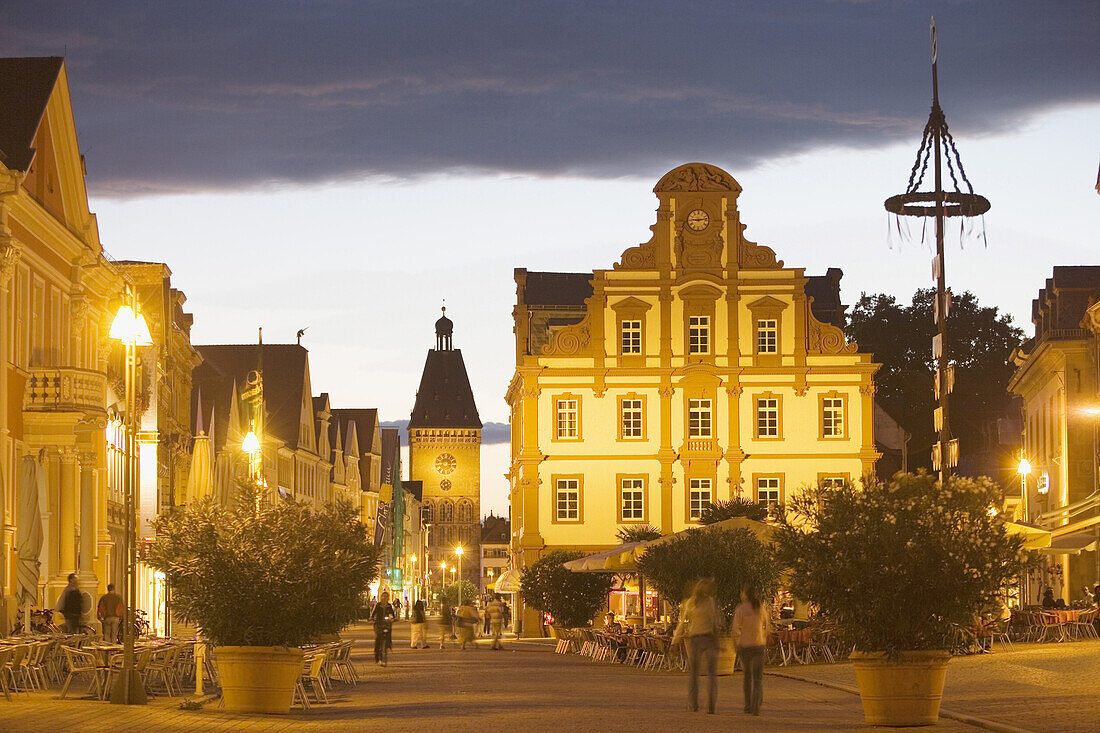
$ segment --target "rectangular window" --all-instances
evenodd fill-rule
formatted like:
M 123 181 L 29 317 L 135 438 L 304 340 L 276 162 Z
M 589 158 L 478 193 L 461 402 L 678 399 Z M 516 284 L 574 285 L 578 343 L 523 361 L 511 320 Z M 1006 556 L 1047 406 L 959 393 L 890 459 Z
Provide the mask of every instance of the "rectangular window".
M 845 436 L 844 415 L 844 399 L 840 397 L 827 397 L 822 399 L 822 437 L 840 438 Z
M 556 434 L 557 438 L 562 439 L 575 438 L 579 437 L 578 430 L 578 400 L 574 399 L 559 399 L 556 403 Z
M 688 438 L 712 438 L 712 412 L 710 399 L 688 399 Z
M 644 491 L 643 478 L 624 478 L 621 482 L 621 511 L 622 521 L 640 521 L 644 519 Z
M 843 475 L 824 475 L 819 477 L 819 486 L 822 488 L 842 488 L 847 481 L 847 477 Z
M 778 353 L 778 319 L 758 319 L 756 332 L 757 334 L 757 354 L 774 354 Z
M 625 320 L 621 322 L 621 354 L 642 354 L 642 322 L 639 320 Z
M 780 501 L 780 479 L 777 477 L 758 477 L 756 481 L 757 499 L 759 504 L 770 506 Z
M 643 401 L 640 399 L 623 399 L 621 402 L 621 434 L 623 438 L 643 438 Z
M 757 410 L 757 437 L 779 437 L 779 398 L 771 397 L 766 398 L 758 398 L 756 402 Z
M 689 354 L 705 354 L 710 353 L 710 316 L 689 316 Z
M 555 490 L 556 516 L 558 521 L 579 521 L 580 515 L 580 491 L 578 479 L 557 479 Z
M 700 518 L 704 509 L 712 503 L 712 483 L 711 479 L 689 479 L 689 498 L 688 517 L 689 521 L 698 521 Z

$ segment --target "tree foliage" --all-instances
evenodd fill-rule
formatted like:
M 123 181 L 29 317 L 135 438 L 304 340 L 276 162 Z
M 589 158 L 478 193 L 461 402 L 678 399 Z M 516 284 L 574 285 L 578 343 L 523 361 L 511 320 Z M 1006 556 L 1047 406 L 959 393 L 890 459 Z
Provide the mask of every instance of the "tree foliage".
M 726 614 L 731 616 L 740 599 L 741 589 L 747 584 L 759 589 L 762 598 L 771 598 L 777 590 L 780 568 L 771 550 L 759 541 L 749 529 L 701 528 L 647 548 L 639 561 L 639 569 L 665 599 L 675 602 L 687 597 L 695 580 L 703 578 L 714 578 L 718 604 Z
M 781 562 L 791 570 L 790 589 L 795 596 L 814 603 L 838 624 L 846 641 L 861 651 L 895 651 L 949 648 L 956 626 L 968 626 L 979 613 L 995 607 L 998 595 L 1017 581 L 1026 564 L 1020 559 L 1022 538 L 1006 531 L 1004 516 L 989 509 L 1001 504 L 1001 490 L 987 479 L 950 478 L 945 488 L 933 475 L 923 473 L 898 475 L 886 484 L 865 479 L 863 487 L 811 487 L 790 499 L 781 518 L 776 551 Z
M 215 645 L 264 646 L 300 646 L 327 634 L 336 633 L 358 617 L 362 597 L 377 574 L 380 550 L 372 543 L 354 508 L 345 503 L 315 510 L 303 503 L 280 499 L 271 505 L 256 484 L 241 484 L 233 507 L 224 507 L 207 498 L 157 518 L 155 539 L 144 553 L 144 562 L 164 573 L 172 592 L 173 609 L 182 619 L 198 626 Z
M 647 524 L 641 525 L 622 526 L 617 530 L 616 535 L 617 539 L 622 543 L 627 543 L 648 541 L 660 538 L 663 534 L 655 527 Z
M 454 608 L 458 606 L 458 596 L 459 584 L 458 582 L 445 585 L 442 591 L 442 599 L 449 607 Z M 464 603 L 471 603 L 479 593 L 478 589 L 469 580 L 461 580 L 462 598 Z
M 550 613 L 556 623 L 568 627 L 586 627 L 604 605 L 612 584 L 612 575 L 601 573 L 575 573 L 565 568 L 563 563 L 583 557 L 584 553 L 564 550 L 552 550 L 525 569 L 521 581 L 521 595 L 526 604 L 541 611 Z
M 930 448 L 936 440 L 933 425 L 935 363 L 932 357 L 932 339 L 937 331 L 933 317 L 934 289 L 918 289 L 909 305 L 903 305 L 888 294 L 863 294 L 851 314 L 846 330 L 847 337 L 858 342 L 861 351 L 871 352 L 882 366 L 875 375 L 876 399 L 912 436 L 909 455 L 911 467 L 929 467 L 931 462 Z M 999 313 L 997 307 L 982 307 L 970 291 L 954 296 L 948 320 L 948 353 L 955 365 L 955 386 L 951 397 L 949 419 L 953 435 L 959 438 L 962 453 L 972 452 L 983 445 L 982 430 L 990 421 L 1005 414 L 1011 399 L 1007 386 L 1014 370 L 1009 356 L 1024 334 L 1013 324 L 1011 316 Z
M 762 521 L 766 519 L 768 514 L 768 506 L 738 497 L 728 501 L 720 501 L 708 504 L 703 510 L 700 516 L 700 523 L 704 525 L 712 524 L 736 517 L 744 517 L 756 521 Z

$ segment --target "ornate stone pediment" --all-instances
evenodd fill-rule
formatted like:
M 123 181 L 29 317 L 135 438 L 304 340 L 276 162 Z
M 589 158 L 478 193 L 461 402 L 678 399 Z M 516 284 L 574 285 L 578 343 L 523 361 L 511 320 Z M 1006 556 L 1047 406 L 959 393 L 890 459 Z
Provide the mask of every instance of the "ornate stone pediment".
M 656 244 L 652 237 L 648 242 L 629 248 L 623 252 L 619 263 L 613 264 L 613 269 L 617 270 L 626 269 L 630 270 L 643 269 L 656 269 Z M 651 230 L 655 227 L 650 226 Z
M 553 335 L 549 343 L 542 347 L 542 356 L 572 356 L 587 355 L 591 350 L 591 318 L 593 310 L 591 301 L 586 303 L 588 310 L 586 316 L 578 323 L 561 327 Z
M 858 352 L 858 344 L 854 342 L 847 342 L 841 329 L 833 325 L 820 322 L 815 318 L 809 306 L 813 298 L 807 298 L 807 351 L 811 353 L 830 354 L 854 354 Z
M 722 266 L 721 260 L 724 244 L 720 236 L 716 236 L 709 241 L 700 242 L 686 241 L 679 233 L 676 237 L 675 251 L 677 263 L 680 268 L 685 270 L 704 269 L 716 269 Z
M 775 251 L 770 248 L 745 239 L 742 233 L 739 249 L 738 258 L 739 266 L 744 269 L 782 269 L 785 263 L 777 259 Z M 740 228 L 744 230 L 745 224 Z
M 714 165 L 701 163 L 690 163 L 680 166 L 668 172 L 661 178 L 653 189 L 655 193 L 666 192 L 719 192 L 726 191 L 739 194 L 742 190 L 739 184 L 730 174 Z

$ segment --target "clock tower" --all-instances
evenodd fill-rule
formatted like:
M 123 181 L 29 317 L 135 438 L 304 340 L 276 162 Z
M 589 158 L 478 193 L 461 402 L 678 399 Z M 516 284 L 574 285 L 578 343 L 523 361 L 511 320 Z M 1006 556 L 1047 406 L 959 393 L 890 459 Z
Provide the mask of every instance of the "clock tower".
M 436 345 L 428 353 L 409 423 L 409 452 L 410 480 L 423 482 L 424 521 L 431 524 L 428 544 L 430 569 L 437 574 L 441 561 L 452 567 L 456 565 L 456 547 L 463 547 L 463 576 L 477 586 L 479 570 L 480 512 L 480 471 L 481 423 L 460 350 L 452 348 L 453 322 L 446 317 L 444 307 L 443 316 L 435 323 Z

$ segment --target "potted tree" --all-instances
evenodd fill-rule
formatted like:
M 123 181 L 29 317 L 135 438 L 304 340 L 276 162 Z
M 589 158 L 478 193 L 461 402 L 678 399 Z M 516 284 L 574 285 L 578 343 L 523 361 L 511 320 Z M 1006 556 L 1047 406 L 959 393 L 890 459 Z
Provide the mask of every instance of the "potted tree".
M 987 479 L 951 478 L 944 485 L 934 476 L 923 473 L 898 474 L 885 484 L 868 477 L 862 486 L 812 487 L 791 500 L 781 513 L 777 544 L 779 560 L 791 570 L 790 589 L 795 596 L 814 603 L 836 624 L 844 641 L 855 649 L 852 657 L 867 723 L 883 725 L 927 725 L 936 723 L 951 646 L 960 630 L 969 627 L 981 613 L 995 607 L 998 595 L 1017 580 L 1024 568 L 1019 537 L 1006 531 L 1003 516 L 995 510 L 1003 500 L 999 488 Z
M 556 625 L 567 627 L 589 626 L 596 614 L 604 605 L 612 585 L 612 575 L 603 573 L 575 573 L 564 567 L 564 563 L 585 556 L 580 552 L 553 549 L 524 570 L 521 580 L 521 593 L 524 603 L 552 616 Z
M 226 711 L 288 714 L 302 661 L 302 645 L 337 632 L 357 618 L 363 594 L 376 575 L 379 551 L 372 543 L 354 508 L 344 503 L 316 511 L 304 503 L 287 500 L 266 501 L 266 492 L 251 483 L 241 485 L 234 505 L 226 508 L 207 498 L 156 519 L 156 537 L 144 554 L 145 562 L 164 573 L 172 590 L 173 608 L 180 618 L 196 625 L 213 645 Z

